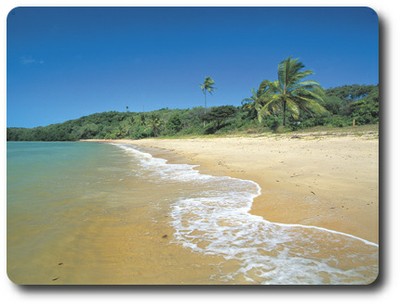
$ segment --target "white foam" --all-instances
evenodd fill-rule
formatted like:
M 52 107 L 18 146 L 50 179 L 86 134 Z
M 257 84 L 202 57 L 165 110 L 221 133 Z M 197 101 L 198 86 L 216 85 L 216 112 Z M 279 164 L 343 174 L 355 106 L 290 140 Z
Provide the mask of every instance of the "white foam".
M 269 284 L 320 284 L 325 281 L 336 284 L 357 283 L 369 283 L 377 274 L 377 244 L 352 235 L 314 226 L 295 224 L 287 224 L 273 223 L 249 213 L 254 198 L 261 194 L 261 187 L 252 181 L 226 177 L 219 177 L 198 173 L 195 165 L 177 164 L 168 164 L 165 159 L 155 158 L 150 154 L 142 152 L 129 145 L 116 145 L 133 155 L 149 175 L 161 180 L 195 184 L 198 188 L 189 192 L 172 204 L 172 225 L 175 229 L 174 237 L 176 242 L 196 252 L 223 256 L 227 260 L 233 259 L 242 263 L 235 272 L 220 276 L 221 279 L 233 280 L 242 275 L 248 282 L 259 282 Z M 349 261 L 353 261 L 352 269 L 345 265 Z
M 378 244 L 359 237 L 346 233 L 329 229 L 324 228 L 315 226 L 298 224 L 290 224 L 278 223 L 274 223 L 276 224 L 285 227 L 285 226 L 290 227 L 299 227 L 304 228 L 315 229 L 344 236 L 349 237 L 349 238 L 358 240 L 368 245 L 373 246 L 379 248 L 379 246 Z

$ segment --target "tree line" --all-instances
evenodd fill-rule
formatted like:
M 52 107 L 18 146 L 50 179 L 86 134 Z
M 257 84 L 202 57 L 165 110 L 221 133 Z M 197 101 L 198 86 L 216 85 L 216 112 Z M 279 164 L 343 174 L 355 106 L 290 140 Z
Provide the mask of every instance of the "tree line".
M 317 81 L 305 79 L 312 74 L 312 70 L 304 70 L 304 66 L 299 60 L 289 57 L 278 65 L 277 81 L 263 80 L 257 89 L 252 89 L 250 97 L 243 99 L 242 105 L 237 107 L 228 105 L 207 108 L 206 93 L 214 93 L 214 80 L 210 77 L 206 77 L 200 87 L 204 95 L 205 101 L 204 107 L 196 107 L 189 109 L 162 109 L 150 112 L 129 112 L 128 106 L 125 112 L 118 112 L 114 111 L 98 113 L 57 124 L 33 128 L 7 128 L 7 141 L 73 141 L 81 139 L 117 139 L 126 138 L 137 139 L 150 137 L 239 133 L 255 133 L 287 131 L 316 126 L 327 126 L 342 127 L 354 124 L 361 125 L 379 123 L 379 90 L 378 85 L 347 85 L 324 90 Z

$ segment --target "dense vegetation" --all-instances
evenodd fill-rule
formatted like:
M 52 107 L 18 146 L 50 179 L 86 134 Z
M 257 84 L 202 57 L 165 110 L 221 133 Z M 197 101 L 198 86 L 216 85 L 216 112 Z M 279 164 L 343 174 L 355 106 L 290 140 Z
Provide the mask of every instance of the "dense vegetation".
M 322 105 L 327 111 L 317 114 L 300 110 L 297 116 L 288 116 L 285 129 L 282 129 L 282 112 L 278 111 L 265 116 L 261 122 L 258 119 L 258 112 L 250 106 L 248 100 L 244 101 L 242 106 L 236 107 L 228 105 L 208 108 L 200 107 L 189 109 L 161 109 L 156 111 L 139 113 L 131 112 L 118 112 L 114 111 L 98 113 L 61 123 L 43 127 L 29 128 L 7 128 L 7 140 L 14 141 L 69 141 L 92 138 L 99 139 L 107 139 L 130 138 L 136 139 L 148 137 L 238 133 L 258 133 L 281 130 L 294 130 L 320 125 L 340 127 L 353 125 L 353 120 L 359 125 L 379 123 L 379 93 L 377 85 L 353 85 L 326 89 Z

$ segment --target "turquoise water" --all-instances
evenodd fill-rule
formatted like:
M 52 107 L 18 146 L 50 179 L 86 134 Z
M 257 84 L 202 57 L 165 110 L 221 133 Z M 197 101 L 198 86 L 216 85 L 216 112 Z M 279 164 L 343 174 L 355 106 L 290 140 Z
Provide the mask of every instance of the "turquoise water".
M 49 283 L 59 280 L 60 269 L 66 261 L 70 262 L 69 274 L 62 275 L 65 283 L 95 283 L 98 279 L 105 283 L 115 283 L 110 274 L 129 274 L 125 281 L 137 282 L 130 270 L 141 270 L 140 275 L 153 270 L 147 259 L 152 258 L 164 275 L 172 267 L 174 271 L 181 269 L 180 261 L 184 261 L 183 249 L 205 256 L 219 256 L 229 263 L 227 270 L 220 263 L 218 269 L 226 272 L 210 274 L 207 280 L 211 283 L 312 284 L 364 284 L 372 282 L 378 274 L 378 249 L 377 245 L 350 235 L 310 226 L 277 224 L 248 213 L 254 198 L 260 194 L 260 187 L 254 182 L 226 177 L 218 177 L 199 173 L 194 165 L 178 164 L 169 164 L 164 160 L 143 152 L 130 145 L 118 144 L 114 145 L 93 143 L 38 143 L 8 142 L 7 147 L 7 169 L 8 275 L 18 283 Z M 169 247 L 163 247 L 157 239 L 168 226 L 173 232 L 173 237 L 169 242 Z M 197 266 L 208 265 L 206 260 L 192 263 Z M 166 283 L 175 283 L 175 279 L 171 277 Z
M 119 180 L 132 175 L 132 168 L 127 167 L 127 161 L 123 154 L 111 146 L 87 143 L 37 143 L 9 142 L 7 146 L 7 195 L 9 214 L 28 212 L 40 214 L 44 217 L 53 210 L 61 209 L 67 206 L 78 205 L 77 200 L 83 197 L 95 196 L 99 191 L 105 192 L 110 188 L 115 189 L 115 185 L 108 187 L 109 180 Z
M 11 142 L 7 144 L 7 167 L 8 197 L 9 209 L 14 210 L 27 209 L 28 206 L 33 209 L 38 209 L 50 202 L 72 199 L 84 189 L 97 183 L 101 183 L 103 165 L 109 163 L 110 156 L 113 152 L 111 147 L 92 144 L 70 143 L 37 143 Z

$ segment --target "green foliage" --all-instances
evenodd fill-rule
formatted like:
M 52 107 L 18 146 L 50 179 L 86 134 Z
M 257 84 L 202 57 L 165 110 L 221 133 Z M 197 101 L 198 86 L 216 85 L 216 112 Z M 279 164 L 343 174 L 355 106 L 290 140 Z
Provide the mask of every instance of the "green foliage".
M 163 122 L 160 117 L 160 115 L 156 113 L 151 113 L 147 121 L 148 127 L 150 131 L 150 135 L 151 137 L 155 137 L 159 136 L 162 128 Z
M 108 112 L 98 113 L 57 124 L 33 128 L 7 128 L 7 141 L 73 141 L 90 138 L 99 139 L 115 139 L 124 138 L 139 139 L 148 137 L 193 135 L 235 133 L 262 133 L 268 131 L 279 132 L 281 129 L 280 125 L 283 119 L 282 104 L 275 104 L 268 109 L 269 115 L 263 115 L 261 125 L 257 119 L 258 110 L 265 106 L 264 94 L 270 90 L 271 82 L 266 81 L 261 83 L 258 89 L 252 91 L 252 97 L 244 100 L 241 107 L 236 107 L 228 105 L 209 108 L 206 114 L 204 107 L 197 107 L 190 109 L 163 109 L 145 113 L 123 112 Z M 326 108 L 326 112 L 316 113 L 299 108 L 297 116 L 288 116 L 286 130 L 294 130 L 318 126 L 344 127 L 353 125 L 354 118 L 356 125 L 374 124 L 379 122 L 379 90 L 377 85 L 351 85 L 326 90 L 325 98 L 321 104 Z M 208 122 L 205 127 L 202 122 Z
M 295 121 L 298 121 L 302 112 L 307 112 L 310 114 L 321 114 L 327 111 L 320 103 L 324 101 L 324 91 L 316 81 L 303 79 L 314 73 L 310 70 L 303 70 L 304 66 L 299 60 L 289 57 L 278 64 L 278 80 L 273 82 L 265 80 L 261 83 L 257 92 L 253 91 L 253 96 L 246 100 L 254 107 L 257 112 L 260 123 L 264 117 L 271 116 L 275 116 L 282 112 L 282 125 L 286 126 L 286 116 L 287 111 Z
M 205 97 L 207 92 L 211 94 L 213 93 L 215 89 L 214 86 L 215 82 L 214 81 L 211 77 L 207 76 L 204 81 L 200 86 L 201 90 L 202 90 Z M 206 104 L 205 107 L 207 107 Z
M 329 111 L 331 114 L 336 115 L 337 115 L 344 112 L 343 108 L 344 106 L 343 102 L 339 97 L 335 96 L 329 96 L 327 95 L 321 105 L 325 107 L 325 109 Z
M 272 115 L 273 116 L 268 116 L 265 121 L 265 123 L 273 132 L 277 132 L 278 129 L 280 125 L 280 118 L 278 116 Z
M 356 84 L 352 85 L 348 85 L 332 88 L 326 90 L 326 95 L 329 96 L 334 96 L 338 98 L 342 101 L 351 101 L 353 102 L 361 99 L 367 97 L 375 88 L 376 90 L 376 86 L 372 85 L 359 85 Z
M 166 126 L 168 135 L 172 135 L 176 134 L 183 129 L 183 124 L 179 113 L 174 113 L 168 120 Z
M 228 105 L 226 106 L 222 106 L 210 108 L 212 109 L 204 115 L 203 118 L 205 121 L 210 123 L 211 125 L 206 131 L 207 134 L 212 134 L 223 127 L 228 124 L 227 121 L 235 116 L 237 109 L 232 106 Z
M 360 100 L 356 101 L 351 104 L 352 116 L 357 124 L 362 124 L 360 125 L 369 124 L 373 124 L 379 122 L 379 93 L 378 88 L 373 88 L 367 96 Z
M 328 125 L 337 126 L 346 126 L 352 124 L 352 119 L 355 119 L 355 123 L 358 125 L 370 124 L 379 122 L 379 90 L 378 86 L 370 85 L 348 85 L 329 89 L 326 90 L 326 95 L 331 104 L 335 104 L 335 113 L 332 109 L 333 105 L 327 106 L 327 109 L 331 111 L 331 113 L 338 116 L 333 116 L 327 123 Z
M 242 100 L 243 109 L 247 111 L 248 117 L 252 119 L 257 118 L 260 123 L 266 114 L 270 115 L 271 113 L 274 114 L 278 112 L 279 106 L 274 104 L 269 106 L 268 109 L 263 109 L 266 104 L 266 100 L 269 96 L 272 91 L 273 84 L 265 79 L 259 86 L 257 92 L 254 88 L 250 91 L 252 92 L 252 96 L 248 98 Z
M 326 120 L 324 125 L 335 127 L 340 127 L 351 126 L 352 124 L 352 119 L 348 117 L 337 115 L 335 115 Z M 312 125 L 315 126 L 316 124 Z

